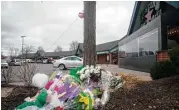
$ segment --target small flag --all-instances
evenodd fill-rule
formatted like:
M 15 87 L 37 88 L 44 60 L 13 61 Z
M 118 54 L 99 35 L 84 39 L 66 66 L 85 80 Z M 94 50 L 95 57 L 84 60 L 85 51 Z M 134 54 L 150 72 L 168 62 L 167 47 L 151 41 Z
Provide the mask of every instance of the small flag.
M 84 19 L 84 13 L 83 12 L 79 12 L 78 16 L 82 19 L 83 17 Z

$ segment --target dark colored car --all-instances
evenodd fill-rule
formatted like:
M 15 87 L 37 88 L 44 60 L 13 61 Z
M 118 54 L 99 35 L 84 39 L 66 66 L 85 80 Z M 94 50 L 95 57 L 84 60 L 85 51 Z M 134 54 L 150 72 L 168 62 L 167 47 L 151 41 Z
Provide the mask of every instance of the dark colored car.
M 47 63 L 48 63 L 52 64 L 54 60 L 52 58 L 48 58 L 50 59 L 47 59 Z
M 13 59 L 13 60 L 9 62 L 9 66 L 20 66 L 22 63 L 23 62 L 19 59 Z
M 55 59 L 49 58 L 44 58 L 43 61 L 44 64 L 52 64 L 54 60 Z

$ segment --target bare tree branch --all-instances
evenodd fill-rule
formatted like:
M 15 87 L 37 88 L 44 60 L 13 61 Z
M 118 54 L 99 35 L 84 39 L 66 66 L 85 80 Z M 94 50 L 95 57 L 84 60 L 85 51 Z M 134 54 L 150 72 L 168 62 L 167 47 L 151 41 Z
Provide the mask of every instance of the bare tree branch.
M 69 50 L 76 50 L 78 47 L 78 41 L 73 41 L 70 43 L 70 47 Z
M 10 47 L 9 50 L 10 59 L 12 60 L 14 57 L 17 57 L 19 50 L 18 48 Z
M 58 52 L 62 51 L 62 47 L 61 46 L 57 46 L 55 50 L 54 51 L 54 52 Z
M 19 79 L 23 82 L 24 82 L 25 86 L 29 86 L 27 87 L 31 86 L 32 82 L 32 79 L 35 74 L 36 71 L 38 67 L 38 64 L 34 63 L 32 64 L 28 63 L 24 63 L 26 64 L 20 66 L 18 70 L 17 68 L 17 70 L 19 74 L 17 75 Z
M 42 46 L 39 46 L 36 52 L 36 57 L 37 59 L 43 57 L 45 53 L 45 52 Z
M 28 58 L 29 54 L 33 52 L 34 52 L 35 48 L 34 50 L 34 46 L 30 45 L 28 47 L 27 45 L 24 49 L 23 55 L 25 56 L 25 59 Z

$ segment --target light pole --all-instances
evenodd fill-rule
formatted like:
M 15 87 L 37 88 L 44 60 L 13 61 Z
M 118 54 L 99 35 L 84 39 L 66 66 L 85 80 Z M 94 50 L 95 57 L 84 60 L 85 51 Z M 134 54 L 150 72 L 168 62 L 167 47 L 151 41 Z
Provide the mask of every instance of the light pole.
M 25 36 L 21 36 L 22 40 L 22 60 L 23 58 L 23 49 L 24 41 L 24 37 L 27 37 Z

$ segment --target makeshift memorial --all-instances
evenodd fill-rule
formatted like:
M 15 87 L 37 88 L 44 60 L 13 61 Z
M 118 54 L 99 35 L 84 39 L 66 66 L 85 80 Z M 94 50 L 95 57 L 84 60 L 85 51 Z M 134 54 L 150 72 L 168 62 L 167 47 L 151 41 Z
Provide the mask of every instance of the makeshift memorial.
M 120 76 L 114 76 L 108 71 L 102 70 L 100 66 L 95 67 L 86 65 L 88 66 L 75 68 L 70 70 L 69 74 L 65 74 L 61 71 L 57 71 L 53 72 L 50 78 L 48 80 L 44 75 L 40 74 L 36 74 L 33 78 L 33 85 L 41 89 L 34 98 L 26 98 L 26 102 L 25 102 L 21 105 L 20 105 L 15 109 L 18 109 L 29 110 L 33 108 L 34 110 L 39 109 L 49 110 L 53 109 L 57 110 L 61 110 L 65 109 L 70 110 L 70 109 L 83 110 L 81 109 L 88 110 L 97 109 L 102 106 L 106 104 L 110 97 L 110 92 L 112 92 L 121 87 L 124 83 Z M 39 76 L 43 76 L 45 80 L 39 80 Z

